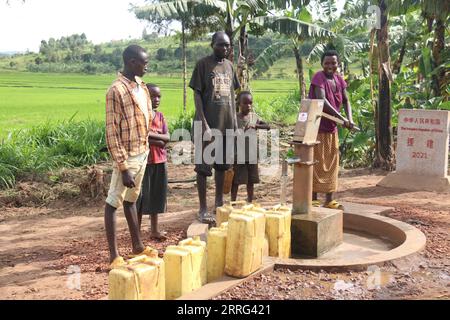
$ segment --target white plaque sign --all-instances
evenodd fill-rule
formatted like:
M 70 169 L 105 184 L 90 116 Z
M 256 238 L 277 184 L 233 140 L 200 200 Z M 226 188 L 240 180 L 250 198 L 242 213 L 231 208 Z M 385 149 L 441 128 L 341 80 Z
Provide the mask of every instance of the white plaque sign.
M 398 128 L 396 158 L 396 172 L 390 174 L 377 184 L 381 186 L 394 187 L 415 190 L 440 191 L 450 191 L 450 179 L 448 175 L 448 161 L 449 145 L 450 111 L 432 110 L 415 110 L 403 109 L 399 111 L 398 122 Z
M 450 112 L 446 111 L 422 110 L 409 110 L 403 109 L 399 111 L 398 124 L 397 149 L 396 157 L 397 161 L 397 172 L 402 173 L 446 177 L 448 168 L 449 128 L 449 116 Z

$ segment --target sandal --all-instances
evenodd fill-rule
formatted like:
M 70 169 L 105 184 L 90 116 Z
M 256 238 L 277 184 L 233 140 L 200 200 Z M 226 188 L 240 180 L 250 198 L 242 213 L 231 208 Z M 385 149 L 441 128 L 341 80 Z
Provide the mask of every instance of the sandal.
M 332 200 L 332 201 L 328 203 L 328 204 L 324 206 L 325 208 L 334 209 L 338 209 L 342 210 L 344 209 L 342 205 L 337 202 L 336 200 Z
M 122 266 L 126 264 L 125 259 L 124 261 L 123 257 L 118 256 L 120 257 L 115 258 L 112 263 L 111 263 L 109 267 L 110 269 L 111 270 Z
M 136 258 L 136 257 L 145 255 L 146 256 L 153 257 L 158 254 L 158 251 L 148 246 L 140 253 L 138 254 L 130 254 L 129 257 L 131 259 Z
M 150 239 L 159 240 L 159 241 L 163 241 L 167 240 L 167 232 L 160 232 L 156 235 L 150 235 Z
M 315 207 L 320 207 L 321 206 L 321 202 L 318 200 L 313 200 L 312 202 L 312 206 Z
M 204 224 L 213 225 L 215 225 L 216 221 L 215 216 L 214 216 L 207 214 L 205 214 L 202 218 L 198 213 L 197 217 L 198 221 Z

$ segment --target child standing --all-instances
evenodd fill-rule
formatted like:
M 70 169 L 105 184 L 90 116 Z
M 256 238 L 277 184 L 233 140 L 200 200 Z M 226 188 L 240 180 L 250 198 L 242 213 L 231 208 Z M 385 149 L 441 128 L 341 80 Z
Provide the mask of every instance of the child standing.
M 249 155 L 250 151 L 256 152 L 257 148 L 257 144 L 250 144 L 248 140 L 250 140 L 249 137 L 245 137 L 245 150 L 239 150 L 242 149 L 239 145 L 236 151 L 237 156 L 240 152 L 245 152 L 245 163 L 239 163 L 238 160 L 234 166 L 234 174 L 233 183 L 231 191 L 231 200 L 236 201 L 239 185 L 243 184 L 247 185 L 247 202 L 252 203 L 254 196 L 254 184 L 260 183 L 259 174 L 258 163 L 251 163 Z M 239 112 L 237 115 L 237 120 L 238 128 L 245 132 L 249 130 L 270 130 L 270 126 L 264 122 L 253 112 L 252 112 L 253 98 L 251 93 L 247 91 L 242 91 L 239 95 L 238 99 L 239 105 Z
M 150 151 L 143 181 L 141 193 L 137 202 L 137 210 L 140 230 L 143 215 L 150 215 L 151 229 L 151 238 L 162 240 L 166 239 L 163 233 L 159 232 L 158 227 L 158 215 L 166 211 L 167 187 L 168 182 L 167 173 L 167 153 L 165 148 L 170 139 L 167 124 L 162 113 L 156 110 L 160 106 L 161 92 L 158 86 L 151 84 L 147 84 L 152 102 L 153 110 L 153 115 L 148 138 L 150 146 Z

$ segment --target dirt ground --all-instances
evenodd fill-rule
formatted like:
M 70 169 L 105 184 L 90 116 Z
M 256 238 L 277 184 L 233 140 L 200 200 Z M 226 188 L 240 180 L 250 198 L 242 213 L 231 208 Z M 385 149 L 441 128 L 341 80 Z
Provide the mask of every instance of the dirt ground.
M 450 193 L 415 192 L 377 187 L 377 182 L 384 177 L 385 172 L 359 169 L 342 171 L 337 199 L 353 202 L 389 206 L 396 208 L 388 216 L 411 224 L 423 231 L 428 239 L 426 249 L 421 253 L 394 263 L 389 263 L 375 271 L 334 273 L 280 270 L 259 277 L 221 295 L 219 299 L 444 299 L 450 299 L 450 250 L 449 241 L 450 219 Z M 107 266 L 108 254 L 103 225 L 103 197 L 94 200 L 79 196 L 68 185 L 64 199 L 47 197 L 44 205 L 36 205 L 37 200 L 29 201 L 29 205 L 19 204 L 10 193 L 0 192 L 0 236 L 0 299 L 101 299 L 107 295 Z M 184 237 L 187 227 L 195 218 L 195 210 L 198 206 L 195 183 L 170 183 L 168 203 L 168 213 L 163 215 L 160 220 L 162 229 L 168 231 L 169 237 L 165 242 L 150 241 L 148 231 L 143 232 L 145 243 L 158 249 L 161 255 L 167 245 L 174 244 Z M 280 194 L 279 171 L 262 166 L 262 183 L 256 187 L 255 193 L 258 202 L 278 202 Z M 119 249 L 122 255 L 130 254 L 130 240 L 123 212 L 118 210 Z M 193 167 L 188 165 L 171 165 L 169 169 L 169 180 L 188 180 L 194 177 Z M 43 188 L 24 185 L 21 191 L 22 198 L 40 190 L 40 195 L 34 197 L 42 197 Z M 375 273 L 381 280 L 379 287 L 370 285 Z M 214 191 L 211 180 L 208 201 L 212 207 Z M 246 197 L 243 186 L 238 194 L 242 198 Z M 145 219 L 143 229 L 147 231 L 149 224 Z M 289 195 L 293 187 L 291 182 L 288 187 Z

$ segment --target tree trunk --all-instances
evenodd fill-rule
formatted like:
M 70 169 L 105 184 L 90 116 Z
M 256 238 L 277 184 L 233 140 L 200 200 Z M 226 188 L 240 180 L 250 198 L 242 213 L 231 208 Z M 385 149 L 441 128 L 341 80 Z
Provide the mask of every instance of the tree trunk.
M 436 22 L 435 33 L 435 37 L 433 45 L 432 53 L 434 62 L 434 68 L 436 68 L 443 63 L 442 58 L 442 53 L 445 48 L 445 24 L 441 19 L 437 19 Z M 433 90 L 436 97 L 445 95 L 444 94 L 445 72 L 445 68 L 441 68 L 441 69 L 437 74 L 432 76 L 433 82 Z
M 299 48 L 295 47 L 293 49 L 296 61 L 297 72 L 298 76 L 299 86 L 300 98 L 301 100 L 306 98 L 306 85 L 304 79 L 303 65 L 303 61 L 301 56 L 300 53 Z
M 376 116 L 377 110 L 376 103 L 374 92 L 374 43 L 376 30 L 372 28 L 370 35 L 370 53 L 369 57 L 370 81 L 370 86 L 371 100 L 374 113 L 375 127 L 376 125 L 377 126 L 377 114 Z M 377 127 L 376 126 L 376 132 L 378 131 Z
M 375 90 L 374 79 L 375 71 L 374 67 L 375 65 L 374 61 L 375 49 L 374 42 L 375 40 L 376 30 L 372 28 L 370 35 L 370 50 L 369 59 L 370 87 L 371 103 L 373 110 L 376 136 L 375 151 L 375 159 L 373 166 L 375 167 L 379 164 L 378 157 L 378 138 L 377 133 L 379 132 L 378 117 L 378 105 L 377 107 L 378 102 L 375 98 Z M 378 46 L 377 49 L 378 51 Z
M 344 63 L 344 66 L 343 75 L 345 75 L 349 76 L 350 74 L 349 63 Z
M 229 8 L 228 10 L 227 8 L 227 15 L 225 33 L 229 36 L 230 42 L 230 52 L 228 58 L 233 64 L 234 62 L 234 48 L 233 29 L 233 19 Z
M 407 40 L 406 37 L 401 48 L 398 58 L 393 67 L 393 73 L 398 74 L 400 73 L 401 67 L 406 52 L 406 48 Z
M 378 70 L 379 86 L 379 90 L 377 119 L 376 119 L 378 126 L 376 134 L 377 148 L 375 167 L 379 167 L 390 171 L 394 169 L 394 156 L 392 144 L 392 134 L 391 119 L 392 115 L 391 100 L 391 95 L 390 80 L 388 74 L 390 66 L 388 27 L 387 5 L 384 0 L 379 0 L 379 6 L 381 10 L 381 29 L 377 31 L 377 38 L 379 53 L 379 66 Z
M 240 31 L 239 44 L 239 55 L 237 67 L 237 74 L 241 87 L 239 91 L 249 91 L 249 85 L 248 62 L 248 37 L 245 26 L 243 26 Z
M 187 64 L 186 43 L 186 36 L 185 23 L 186 22 L 182 21 L 182 50 L 183 70 L 183 113 L 185 114 L 187 110 Z
M 367 77 L 367 74 L 365 66 L 363 60 L 361 60 L 361 68 L 364 79 L 365 78 Z

